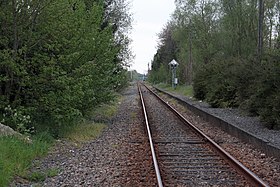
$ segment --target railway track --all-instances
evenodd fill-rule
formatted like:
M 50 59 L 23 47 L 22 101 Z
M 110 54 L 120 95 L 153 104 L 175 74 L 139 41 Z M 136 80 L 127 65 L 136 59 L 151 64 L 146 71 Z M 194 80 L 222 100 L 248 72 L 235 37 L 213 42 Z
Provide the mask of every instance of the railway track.
M 155 169 L 158 183 L 158 186 L 269 186 L 253 173 L 244 166 L 221 148 L 217 144 L 189 122 L 168 104 L 161 99 L 153 92 L 143 85 L 138 84 L 138 88 L 145 118 L 147 132 L 149 139 Z

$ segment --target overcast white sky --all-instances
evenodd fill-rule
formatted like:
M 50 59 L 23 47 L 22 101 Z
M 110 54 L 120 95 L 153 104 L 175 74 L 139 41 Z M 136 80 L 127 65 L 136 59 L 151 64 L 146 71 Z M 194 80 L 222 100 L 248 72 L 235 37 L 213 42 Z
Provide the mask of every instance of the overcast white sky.
M 171 15 L 175 9 L 174 0 L 131 0 L 131 7 L 132 5 L 131 11 L 133 15 L 134 22 L 133 23 L 133 28 L 132 32 L 131 37 L 133 41 L 131 47 L 135 57 L 131 68 L 136 70 L 140 73 L 146 73 L 148 68 L 148 63 L 151 63 L 152 58 L 156 52 L 156 48 L 158 39 L 157 34 L 161 31 L 163 27 L 170 19 Z

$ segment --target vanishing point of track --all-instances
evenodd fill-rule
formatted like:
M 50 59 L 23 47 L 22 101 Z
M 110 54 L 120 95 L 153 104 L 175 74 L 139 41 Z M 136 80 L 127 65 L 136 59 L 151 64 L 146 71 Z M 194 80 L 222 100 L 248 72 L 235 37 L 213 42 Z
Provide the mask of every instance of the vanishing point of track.
M 154 166 L 157 178 L 158 184 L 159 187 L 166 186 L 269 186 L 259 178 L 252 172 L 239 162 L 187 120 L 183 116 L 167 103 L 162 100 L 157 94 L 144 85 L 138 84 L 138 88 L 145 119 L 145 123 L 150 144 Z

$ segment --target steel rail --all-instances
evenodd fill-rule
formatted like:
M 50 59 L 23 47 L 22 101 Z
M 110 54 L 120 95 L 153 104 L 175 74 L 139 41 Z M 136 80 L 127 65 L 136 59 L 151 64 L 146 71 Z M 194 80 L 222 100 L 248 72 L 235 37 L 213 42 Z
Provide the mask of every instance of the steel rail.
M 156 155 L 152 138 L 152 134 L 151 133 L 149 124 L 147 114 L 144 100 L 141 88 L 140 87 L 138 83 L 138 89 L 140 97 L 142 107 L 144 116 L 145 118 L 145 122 L 147 130 L 148 138 L 149 138 L 150 148 L 152 153 L 152 157 L 155 171 L 156 172 L 156 176 L 158 184 L 159 187 L 163 187 L 163 185 L 159 168 L 157 160 Z
M 267 184 L 255 174 L 251 171 L 249 169 L 236 159 L 227 152 L 220 146 L 195 126 L 175 109 L 170 105 L 166 102 L 158 95 L 144 84 L 143 84 L 146 88 L 171 110 L 171 111 L 177 115 L 182 122 L 190 127 L 199 135 L 210 144 L 211 147 L 221 156 L 233 167 L 249 181 L 252 185 L 262 187 L 269 187 L 269 185 Z

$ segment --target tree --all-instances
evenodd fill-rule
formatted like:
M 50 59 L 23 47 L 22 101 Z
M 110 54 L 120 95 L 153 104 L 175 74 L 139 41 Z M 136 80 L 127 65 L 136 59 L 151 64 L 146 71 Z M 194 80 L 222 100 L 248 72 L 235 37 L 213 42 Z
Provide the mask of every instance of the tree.
M 269 127 L 279 127 L 279 105 L 275 104 L 279 99 L 279 79 L 278 72 L 280 33 L 279 27 L 280 23 L 280 1 L 270 0 L 265 1 L 259 0 L 176 0 L 176 9 L 172 17 L 171 23 L 172 27 L 169 34 L 176 45 L 176 50 L 172 51 L 173 57 L 180 62 L 179 71 L 181 82 L 188 84 L 192 83 L 192 75 L 194 75 L 193 86 L 195 96 L 199 99 L 204 99 L 215 107 L 239 107 L 255 115 L 260 115 L 261 118 L 266 121 Z M 162 66 L 164 59 L 171 56 L 165 49 L 171 51 L 168 46 L 169 43 L 162 42 L 159 46 L 153 61 L 152 75 L 157 77 L 162 70 Z
M 87 111 L 99 104 L 111 100 L 113 92 L 125 84 L 126 76 L 124 67 L 127 56 L 123 56 L 124 49 L 128 48 L 128 41 L 118 40 L 116 31 L 128 29 L 130 22 L 125 26 L 119 23 L 122 19 L 111 22 L 105 26 L 103 24 L 107 18 L 105 16 L 110 9 L 104 9 L 103 1 L 65 0 L 23 1 L 14 0 L 10 2 L 1 1 L 0 6 L 1 35 L 0 42 L 0 90 L 1 94 L 0 101 L 0 109 L 4 115 L 6 106 L 10 106 L 32 116 L 33 125 L 37 127 L 51 129 L 57 136 L 60 126 L 72 124 L 81 117 L 86 115 Z M 128 40 L 127 35 L 123 32 L 122 37 Z M 118 29 L 114 28 L 114 24 L 119 25 Z M 15 127 L 15 123 L 10 126 Z
M 151 78 L 153 82 L 169 82 L 169 80 L 171 76 L 168 69 L 169 67 L 168 63 L 172 60 L 176 58 L 177 46 L 175 40 L 173 39 L 172 32 L 173 27 L 169 22 L 162 31 L 158 34 L 159 40 L 157 53 L 155 54 L 153 59 L 152 62 Z

